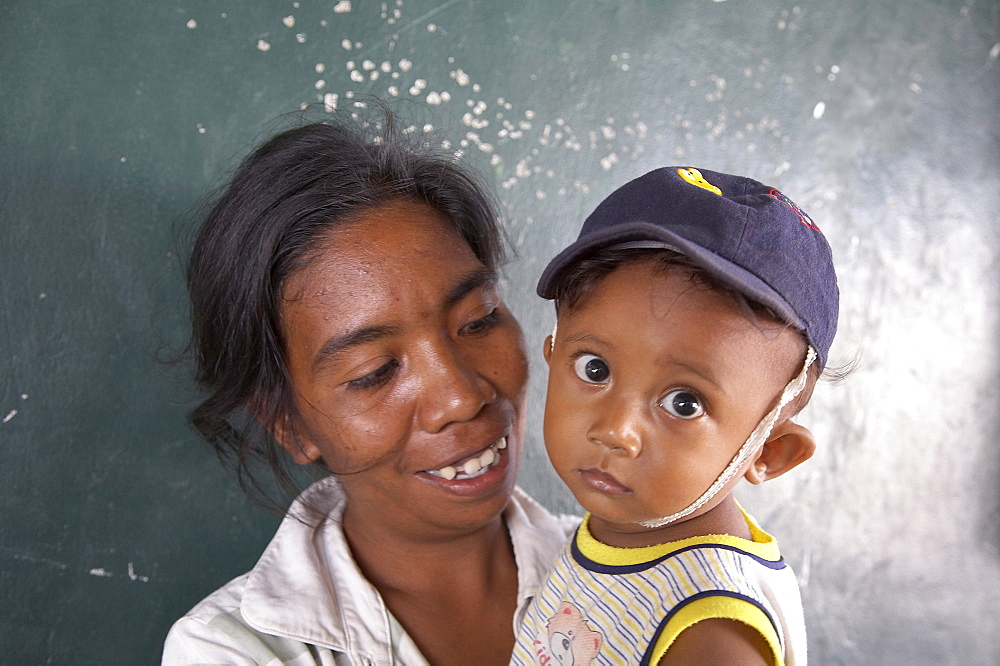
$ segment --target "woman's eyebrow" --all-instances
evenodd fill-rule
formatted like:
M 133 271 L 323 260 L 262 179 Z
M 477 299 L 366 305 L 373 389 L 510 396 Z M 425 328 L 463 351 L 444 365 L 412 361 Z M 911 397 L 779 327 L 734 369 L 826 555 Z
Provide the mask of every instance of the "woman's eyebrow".
M 496 272 L 486 267 L 482 267 L 467 275 L 456 284 L 446 295 L 444 302 L 446 308 L 450 307 L 456 304 L 472 292 L 483 287 L 495 286 L 497 282 Z
M 323 344 L 314 357 L 312 364 L 313 373 L 340 354 L 352 347 L 368 343 L 398 333 L 398 327 L 387 325 L 379 325 L 355 329 L 330 338 Z

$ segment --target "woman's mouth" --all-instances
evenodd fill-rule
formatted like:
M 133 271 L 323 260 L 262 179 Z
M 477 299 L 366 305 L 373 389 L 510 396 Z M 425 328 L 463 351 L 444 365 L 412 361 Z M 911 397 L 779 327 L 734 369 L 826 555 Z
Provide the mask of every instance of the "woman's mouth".
M 484 474 L 500 460 L 500 452 L 507 447 L 506 437 L 502 437 L 496 442 L 485 449 L 481 453 L 471 456 L 452 465 L 447 466 L 434 470 L 426 470 L 427 474 L 449 480 L 461 480 L 475 478 Z

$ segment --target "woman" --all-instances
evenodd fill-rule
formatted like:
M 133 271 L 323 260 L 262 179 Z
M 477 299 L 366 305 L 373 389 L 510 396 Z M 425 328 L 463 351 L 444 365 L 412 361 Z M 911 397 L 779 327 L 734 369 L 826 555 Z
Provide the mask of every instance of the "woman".
M 254 569 L 215 592 L 175 624 L 166 641 L 163 663 L 507 663 L 514 643 L 514 626 L 573 523 L 551 515 L 514 486 L 523 440 L 527 367 L 520 328 L 500 298 L 496 275 L 503 258 L 502 237 L 491 198 L 450 156 L 403 138 L 387 111 L 382 132 L 343 119 L 289 130 L 269 140 L 246 159 L 199 230 L 189 268 L 196 378 L 208 395 L 190 419 L 224 457 L 233 457 L 245 488 L 259 489 L 249 463 L 260 456 L 286 481 L 282 455 L 327 474 L 299 496 Z

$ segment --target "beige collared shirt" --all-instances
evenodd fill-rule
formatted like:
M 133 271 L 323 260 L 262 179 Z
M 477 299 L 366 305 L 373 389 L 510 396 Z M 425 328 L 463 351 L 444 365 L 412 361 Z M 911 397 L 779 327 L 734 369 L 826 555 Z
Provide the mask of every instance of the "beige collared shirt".
M 422 665 L 427 663 L 414 643 L 389 612 L 377 590 L 364 578 L 350 554 L 340 523 L 346 501 L 334 477 L 326 478 L 312 485 L 295 501 L 253 570 L 217 590 L 174 624 L 166 639 L 162 664 L 281 664 Z M 561 548 L 578 523 L 578 517 L 554 516 L 517 487 L 504 514 L 513 545 L 518 569 L 518 606 L 512 622 L 515 629 Z

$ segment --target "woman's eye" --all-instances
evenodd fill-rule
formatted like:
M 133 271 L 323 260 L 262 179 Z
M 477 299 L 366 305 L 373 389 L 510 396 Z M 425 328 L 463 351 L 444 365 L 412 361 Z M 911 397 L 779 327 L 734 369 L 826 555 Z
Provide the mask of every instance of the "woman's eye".
M 659 403 L 667 412 L 676 417 L 683 419 L 694 419 L 704 414 L 704 408 L 699 397 L 690 391 L 684 390 L 674 390 L 666 395 Z
M 502 316 L 498 309 L 493 309 L 486 315 L 462 327 L 460 332 L 467 335 L 474 335 L 488 331 L 501 322 Z
M 353 380 L 346 382 L 348 389 L 362 389 L 371 388 L 382 384 L 389 380 L 395 372 L 399 364 L 395 359 L 384 364 L 372 372 Z
M 575 360 L 574 365 L 575 372 L 580 379 L 589 383 L 603 383 L 607 382 L 610 376 L 610 369 L 606 361 L 596 355 L 590 354 L 583 354 Z

